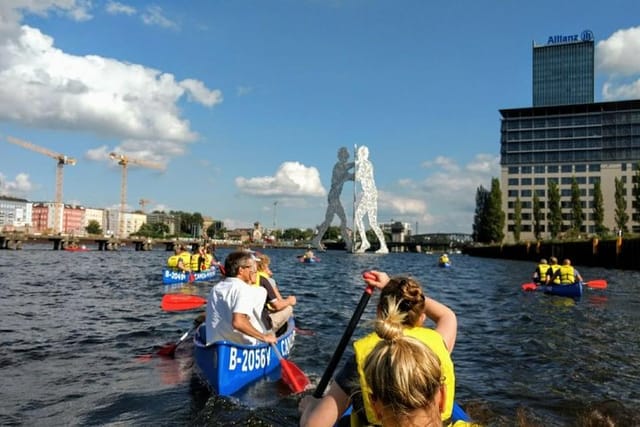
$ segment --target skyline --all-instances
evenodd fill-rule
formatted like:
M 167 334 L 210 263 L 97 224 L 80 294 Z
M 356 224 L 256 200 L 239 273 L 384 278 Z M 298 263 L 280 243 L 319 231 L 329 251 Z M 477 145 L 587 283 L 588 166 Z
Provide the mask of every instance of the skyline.
M 128 168 L 127 199 L 129 210 L 138 210 L 138 199 L 153 200 L 145 209 L 197 212 L 224 222 L 227 228 L 250 227 L 255 222 L 279 228 L 314 228 L 323 221 L 332 171 L 340 146 L 348 147 L 353 161 L 354 145 L 368 145 L 379 195 L 378 220 L 408 222 L 420 233 L 454 232 L 471 233 L 477 186 L 490 187 L 491 177 L 499 177 L 500 109 L 532 106 L 531 44 L 546 44 L 549 37 L 578 34 L 588 29 L 595 35 L 595 102 L 640 98 L 640 26 L 633 20 L 638 7 L 634 1 L 612 1 L 604 10 L 600 2 L 588 1 L 575 6 L 547 1 L 523 5 L 495 1 L 432 5 L 424 2 L 349 1 L 191 2 L 188 10 L 171 1 L 95 2 L 56 0 L 33 2 L 9 0 L 0 5 L 0 194 L 36 201 L 54 201 L 56 161 L 5 141 L 9 135 L 78 159 L 78 164 L 64 169 L 64 202 L 99 208 L 120 207 L 121 166 L 109 158 L 110 151 L 164 165 L 161 171 L 136 167 Z M 352 216 L 353 183 L 346 183 L 341 197 L 348 216 Z

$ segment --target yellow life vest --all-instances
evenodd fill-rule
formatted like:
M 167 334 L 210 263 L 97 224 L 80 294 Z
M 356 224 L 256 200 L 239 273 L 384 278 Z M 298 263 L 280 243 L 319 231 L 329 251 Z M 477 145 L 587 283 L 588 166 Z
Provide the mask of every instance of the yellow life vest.
M 189 269 L 191 265 L 191 254 L 188 252 L 186 251 L 179 254 L 178 253 L 178 258 L 182 260 L 183 266 L 187 269 Z
M 270 277 L 266 272 L 262 271 L 258 271 L 256 274 L 256 281 L 251 285 L 256 287 L 260 286 L 261 278 L 264 278 L 269 279 Z
M 546 275 L 549 268 L 549 264 L 544 263 L 540 263 L 537 267 L 538 275 L 538 279 L 539 281 L 544 283 L 546 279 Z
M 449 352 L 446 347 L 443 337 L 433 329 L 421 327 L 405 328 L 404 334 L 415 338 L 419 340 L 429 347 L 440 359 L 441 367 L 441 371 L 444 378 L 444 384 L 446 388 L 444 407 L 441 415 L 442 421 L 451 418 L 455 394 L 455 380 L 454 367 Z M 361 390 L 367 418 L 371 424 L 380 425 L 380 421 L 376 416 L 370 401 L 371 390 L 366 382 L 364 374 L 364 365 L 366 358 L 381 339 L 375 332 L 374 332 L 354 342 L 354 350 L 360 382 Z
M 575 281 L 575 272 L 573 266 L 569 265 L 563 265 L 559 268 L 560 270 L 560 283 L 563 284 L 573 284 Z
M 556 271 L 560 268 L 560 266 L 556 264 L 552 265 L 550 265 L 550 267 L 551 273 L 547 273 L 550 274 L 552 278 L 554 276 Z M 555 284 L 560 284 L 560 277 L 555 277 L 552 283 Z
M 172 268 L 177 268 L 179 256 L 177 255 L 173 255 L 169 257 L 167 261 L 167 267 Z
M 212 264 L 212 260 L 213 258 L 211 254 L 205 253 L 204 269 L 208 270 L 211 268 Z
M 196 254 L 191 255 L 190 260 L 190 267 L 191 271 L 197 271 L 201 270 L 199 268 L 200 255 L 196 253 Z

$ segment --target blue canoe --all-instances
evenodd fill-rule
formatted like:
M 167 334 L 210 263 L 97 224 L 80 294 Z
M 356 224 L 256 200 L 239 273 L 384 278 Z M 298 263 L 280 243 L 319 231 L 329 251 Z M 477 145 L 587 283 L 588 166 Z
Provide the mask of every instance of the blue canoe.
M 206 346 L 206 327 L 203 323 L 198 329 L 194 338 L 194 351 L 196 370 L 198 374 L 208 385 L 213 392 L 223 396 L 231 396 L 247 386 L 261 379 L 266 378 L 275 381 L 280 379 L 281 373 L 279 360 L 269 344 L 262 343 L 251 345 L 243 345 L 228 341 L 218 341 Z M 286 332 L 279 337 L 276 345 L 283 357 L 287 358 L 291 351 L 295 338 L 295 322 L 292 316 L 288 322 Z
M 541 291 L 547 294 L 554 295 L 577 298 L 581 297 L 583 293 L 583 282 L 578 282 L 573 284 L 567 285 L 559 285 L 555 284 L 549 285 L 535 285 L 535 289 L 531 286 L 529 286 L 534 284 L 525 284 L 529 287 L 524 290 L 532 290 Z
M 176 270 L 170 268 L 164 267 L 163 270 L 163 284 L 168 284 L 185 283 L 190 281 L 189 278 L 190 273 L 185 272 Z M 193 273 L 194 277 L 194 281 L 206 281 L 214 279 L 218 273 L 217 267 L 213 266 L 209 270 L 198 272 Z

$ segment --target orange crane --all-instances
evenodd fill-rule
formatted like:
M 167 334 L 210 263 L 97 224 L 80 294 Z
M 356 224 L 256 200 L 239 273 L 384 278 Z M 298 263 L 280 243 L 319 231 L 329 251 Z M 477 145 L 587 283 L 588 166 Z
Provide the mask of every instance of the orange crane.
M 57 161 L 56 180 L 56 189 L 54 207 L 54 224 L 53 229 L 55 233 L 59 234 L 62 230 L 62 223 L 61 219 L 62 215 L 63 191 L 63 169 L 64 165 L 70 165 L 72 166 L 76 164 L 76 159 L 50 150 L 36 145 L 30 142 L 9 136 L 8 135 L 7 141 L 33 151 L 49 156 Z
M 139 200 L 139 204 L 143 213 L 145 213 L 145 206 L 154 202 L 151 200 L 142 198 Z
M 124 237 L 124 214 L 126 203 L 127 181 L 127 168 L 129 164 L 155 169 L 163 170 L 164 168 L 163 164 L 132 158 L 122 154 L 112 152 L 108 155 L 111 159 L 117 161 L 122 167 L 121 194 L 119 217 L 119 222 L 118 237 Z

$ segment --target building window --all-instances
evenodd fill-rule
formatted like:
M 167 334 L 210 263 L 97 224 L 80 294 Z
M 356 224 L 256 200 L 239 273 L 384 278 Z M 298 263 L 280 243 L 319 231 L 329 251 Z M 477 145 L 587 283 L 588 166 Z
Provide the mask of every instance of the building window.
M 521 181 L 521 185 L 524 186 L 530 186 L 532 182 L 531 178 L 522 178 Z
M 531 166 L 522 166 L 521 171 L 522 174 L 530 174 L 531 172 Z M 524 160 L 524 155 L 523 158 Z
M 589 171 L 592 172 L 600 172 L 601 168 L 599 167 L 602 165 L 598 164 L 590 164 L 589 167 Z
M 534 166 L 534 173 L 537 174 L 544 174 L 545 172 L 545 166 L 543 165 L 538 165 Z
M 509 167 L 508 170 L 508 174 L 518 174 L 519 172 L 519 168 L 517 167 Z
M 579 165 L 575 165 L 575 172 L 586 172 L 586 165 L 584 164 L 577 164 Z
M 547 168 L 547 172 L 550 173 L 558 173 L 558 165 L 549 165 Z
M 562 165 L 561 168 L 561 172 L 564 173 L 569 173 L 573 172 L 572 167 L 574 165 Z
M 511 186 L 517 186 L 519 183 L 519 179 L 517 178 L 509 178 L 508 181 L 508 185 Z
M 534 185 L 545 185 L 546 183 L 546 182 L 545 178 L 541 177 L 538 177 L 534 178 Z

